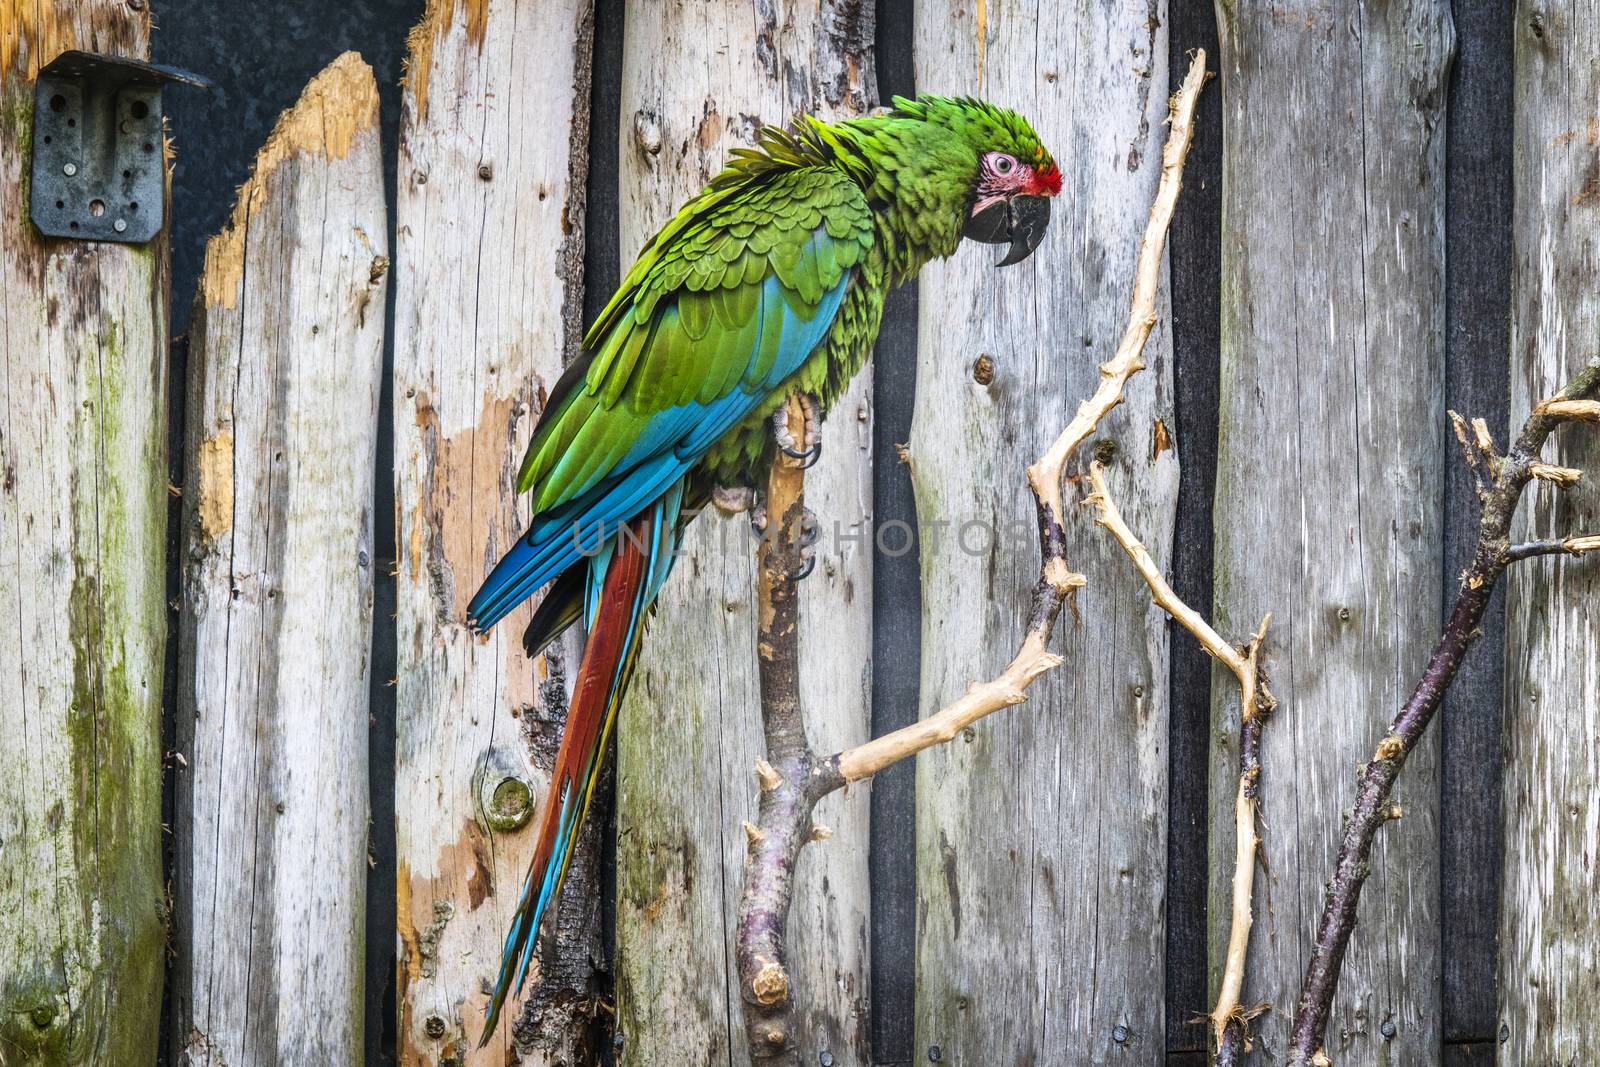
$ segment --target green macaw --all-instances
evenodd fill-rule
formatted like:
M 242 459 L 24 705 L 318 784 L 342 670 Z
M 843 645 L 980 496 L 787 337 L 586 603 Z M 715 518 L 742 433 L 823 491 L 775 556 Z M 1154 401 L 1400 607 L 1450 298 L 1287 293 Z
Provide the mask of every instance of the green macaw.
M 878 332 L 886 294 L 933 258 L 953 255 L 963 237 L 1011 246 L 1000 266 L 1022 260 L 1040 244 L 1062 174 L 1027 120 L 981 100 L 923 95 L 872 116 L 831 123 L 802 116 L 789 131 L 766 127 L 755 148 L 734 150 L 730 163 L 649 242 L 585 337 L 584 353 L 557 382 L 529 444 L 517 488 L 532 495 L 532 525 L 496 566 L 468 607 L 471 625 L 482 633 L 552 580 L 524 640 L 535 653 L 581 617 L 588 635 L 537 845 L 506 944 L 480 1045 L 492 1034 L 511 987 L 521 988 L 541 919 L 560 891 L 653 602 L 672 566 L 685 521 L 717 488 L 759 485 L 779 448 L 793 455 L 793 438 L 771 418 L 797 393 L 811 414 L 825 413 L 862 366 Z

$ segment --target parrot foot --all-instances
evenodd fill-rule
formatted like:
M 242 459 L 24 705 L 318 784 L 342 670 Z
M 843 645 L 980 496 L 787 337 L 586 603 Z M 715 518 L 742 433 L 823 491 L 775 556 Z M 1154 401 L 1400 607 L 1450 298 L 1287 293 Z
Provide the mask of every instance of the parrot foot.
M 772 417 L 773 433 L 779 451 L 790 458 L 800 461 L 800 470 L 809 469 L 820 459 L 822 448 L 820 425 L 820 411 L 817 400 L 804 392 L 795 394 L 800 402 L 804 412 L 803 441 L 797 439 L 788 426 L 787 406 L 781 407 Z
M 746 512 L 753 512 L 757 505 L 757 492 L 752 486 L 726 486 L 718 485 L 713 490 L 711 500 L 714 506 L 722 513 L 731 516 Z

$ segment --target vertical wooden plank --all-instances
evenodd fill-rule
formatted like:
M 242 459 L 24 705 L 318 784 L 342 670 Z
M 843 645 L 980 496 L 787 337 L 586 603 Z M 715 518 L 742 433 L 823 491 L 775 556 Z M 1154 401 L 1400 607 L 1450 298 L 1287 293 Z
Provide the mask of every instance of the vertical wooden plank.
M 1546 557 L 1515 566 L 1507 579 L 1505 845 L 1499 994 L 1504 1063 L 1577 1063 L 1593 1057 L 1600 1009 L 1600 975 L 1593 964 L 1600 945 L 1594 866 L 1600 845 L 1600 574 L 1592 561 Z M 1511 357 L 1511 414 L 1516 422 L 1594 354 L 1600 334 L 1600 6 L 1592 1 L 1562 6 L 1518 3 L 1515 27 L 1515 119 Z M 1562 492 L 1538 485 L 1515 527 L 1515 539 L 1600 532 L 1600 442 L 1591 426 L 1558 431 L 1545 459 L 1586 470 L 1582 484 Z
M 543 801 L 565 711 L 564 671 L 574 663 L 570 643 L 531 663 L 519 642 L 532 607 L 521 608 L 481 641 L 465 625 L 465 605 L 506 545 L 526 528 L 528 509 L 514 494 L 514 475 L 539 410 L 581 334 L 583 227 L 592 18 L 589 0 L 430 0 L 424 20 L 412 31 L 398 167 L 396 321 L 394 411 L 398 584 L 396 809 L 398 869 L 400 1063 L 498 1067 L 519 1053 L 525 1063 L 576 1062 L 587 1026 L 598 921 L 594 827 L 580 847 L 557 918 L 555 946 L 486 1049 L 475 1048 L 508 926 L 534 842 L 530 821 Z
M 78 48 L 137 58 L 147 56 L 150 14 L 111 0 L 0 0 L 0 406 L 0 689 L 0 735 L 6 738 L 0 762 L 0 1055 L 9 1061 L 107 1066 L 150 1063 L 156 1052 L 166 942 L 160 848 L 160 716 L 166 620 L 164 602 L 167 442 L 167 247 L 164 235 L 144 247 L 42 239 L 28 219 L 35 72 L 63 50 Z
M 1446 409 L 1486 420 L 1497 441 L 1505 442 L 1508 426 L 1512 181 L 1512 6 L 1501 0 L 1456 0 L 1452 8 L 1460 45 L 1448 94 L 1446 260 Z M 1442 1026 L 1445 1042 L 1493 1039 L 1497 1028 L 1495 986 L 1502 847 L 1500 798 L 1504 675 L 1504 590 L 1500 587 L 1486 612 L 1477 646 L 1462 664 L 1438 716 L 1442 765 L 1440 859 L 1442 938 Z M 1447 600 L 1454 601 L 1456 577 L 1469 565 L 1478 540 L 1476 496 L 1468 468 L 1452 456 L 1445 461 L 1444 583 Z
M 995 0 L 980 4 L 926 0 L 916 10 L 917 85 L 944 93 L 973 93 L 1026 113 L 1061 165 L 1065 184 L 1044 244 L 1023 264 L 996 272 L 992 249 L 972 247 L 923 271 L 916 408 L 909 458 L 923 538 L 923 713 L 958 696 L 975 680 L 989 677 L 1017 644 L 1037 569 L 1033 502 L 1023 473 L 1096 385 L 1096 364 L 1111 356 L 1125 324 L 1138 248 L 1159 176 L 1168 90 L 1166 6 Z M 1163 908 L 1167 802 L 1167 625 L 1116 545 L 1069 504 L 1068 559 L 1090 579 L 1056 645 L 1068 663 L 1029 690 L 1029 702 L 920 757 L 917 787 L 919 921 L 915 1060 L 953 1063 L 1158 1062 L 1165 1053 Z M 1177 489 L 1168 297 L 1162 286 L 1159 317 L 1144 355 L 1150 366 L 1083 455 L 1109 459 L 1117 500 L 1163 566 L 1169 557 Z M 983 355 L 991 373 L 973 373 Z
M 368 803 L 367 722 L 373 576 L 372 511 L 388 256 L 376 82 L 370 68 L 354 52 L 343 54 L 312 80 L 261 149 L 227 227 L 209 242 L 191 332 L 177 737 L 186 766 L 177 776 L 178 862 L 175 1045 L 192 1065 L 354 1062 L 362 1053 Z
M 746 1062 L 731 936 L 745 850 L 741 821 L 755 816 L 755 767 L 762 743 L 756 666 L 754 541 L 745 519 L 707 512 L 695 522 L 647 639 L 618 734 L 618 1008 L 630 1065 Z M 665 0 L 638 0 L 627 7 L 621 116 L 621 245 L 625 262 L 722 165 L 730 148 L 752 142 L 760 124 L 784 122 L 803 109 L 831 118 L 861 112 L 873 102 L 872 7 L 863 0 L 829 0 L 825 3 Z M 802 700 L 811 720 L 813 746 L 827 752 L 865 739 L 869 721 L 872 567 L 864 525 L 871 511 L 871 372 L 865 372 L 840 399 L 825 424 L 823 459 L 807 478 L 808 503 L 823 524 L 815 573 L 801 585 Z M 798 867 L 790 923 L 790 969 L 802 1021 L 798 1037 L 802 1058 L 813 1063 L 825 1050 L 840 1064 L 868 1058 L 868 893 L 866 860 L 868 789 L 825 798 L 815 820 L 836 830 L 835 840 L 807 850 Z
M 1388 4 L 1302 1 L 1283 5 L 1218 3 L 1224 121 L 1220 436 L 1215 521 L 1215 613 L 1221 633 L 1243 634 L 1273 612 L 1267 659 L 1279 710 L 1263 741 L 1264 864 L 1247 969 L 1247 1000 L 1267 1000 L 1277 1011 L 1255 1021 L 1269 1055 L 1282 1055 L 1353 784 L 1352 768 L 1369 756 L 1427 657 L 1439 624 L 1443 471 L 1443 107 L 1454 33 L 1446 0 L 1410 0 Z M 1396 792 L 1406 816 L 1381 834 L 1336 1001 L 1327 1052 L 1333 1062 L 1431 1064 L 1439 1060 L 1438 743 L 1430 737 L 1410 759 Z M 1214 685 L 1210 826 L 1231 826 L 1237 709 Z M 1211 849 L 1211 982 L 1219 980 L 1228 934 L 1232 849 Z

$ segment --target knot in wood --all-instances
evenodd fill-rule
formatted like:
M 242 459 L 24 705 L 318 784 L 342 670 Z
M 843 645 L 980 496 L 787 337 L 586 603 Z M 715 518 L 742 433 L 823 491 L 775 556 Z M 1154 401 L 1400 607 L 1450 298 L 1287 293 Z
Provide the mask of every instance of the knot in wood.
M 533 811 L 532 792 L 528 783 L 515 776 L 505 776 L 497 783 L 491 793 L 486 808 L 486 817 L 490 827 L 497 831 L 506 832 L 518 829 L 527 824 Z
M 980 385 L 987 386 L 992 383 L 994 376 L 994 364 L 992 358 L 985 352 L 979 355 L 972 368 L 972 375 L 975 382 Z
M 660 127 L 652 116 L 641 110 L 635 115 L 635 140 L 640 149 L 652 157 L 659 155 L 662 148 L 662 137 Z
M 789 996 L 789 981 L 784 967 L 773 960 L 765 963 L 752 981 L 752 991 L 759 1004 L 770 1007 L 783 1001 Z M 778 1044 L 784 1040 L 782 1033 L 775 1029 L 772 1033 L 778 1034 Z

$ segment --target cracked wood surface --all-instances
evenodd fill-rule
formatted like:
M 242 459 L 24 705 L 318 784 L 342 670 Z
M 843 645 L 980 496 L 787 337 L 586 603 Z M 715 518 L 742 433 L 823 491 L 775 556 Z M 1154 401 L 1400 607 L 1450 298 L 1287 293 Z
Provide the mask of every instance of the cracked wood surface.
M 1176 502 L 1170 315 L 1164 266 L 1156 320 L 1144 357 L 1149 367 L 1081 451 L 1065 487 L 1066 560 L 1088 578 L 1051 645 L 1067 662 L 1031 687 L 1027 703 L 919 756 L 917 775 L 918 890 L 916 1055 L 954 1063 L 1160 1063 L 1165 1053 L 1163 982 L 1166 835 L 1168 623 L 1137 574 L 1084 508 L 1087 466 L 1102 445 L 1117 499 L 1162 568 L 1168 563 Z M 974 93 L 1025 113 L 1059 162 L 1066 182 L 1044 244 L 1024 263 L 996 272 L 991 248 L 967 247 L 922 274 L 917 402 L 908 456 L 923 537 L 922 716 L 990 676 L 1018 644 L 1038 569 L 1034 504 L 1024 472 L 1098 385 L 1096 364 L 1111 358 L 1123 333 L 1140 242 L 1159 177 L 1169 88 L 1165 5 L 1037 4 L 999 0 L 976 5 L 923 0 L 915 15 L 917 85 L 940 93 Z
M 618 1016 L 629 1064 L 747 1063 L 732 936 L 746 848 L 741 822 L 755 818 L 757 788 L 753 768 L 763 749 L 755 640 L 756 546 L 744 515 L 726 519 L 713 509 L 696 519 L 648 634 L 618 730 Z M 782 123 L 803 108 L 830 118 L 861 112 L 874 102 L 871 5 L 863 0 L 769 4 L 634 1 L 628 4 L 621 109 L 621 245 L 624 261 L 722 166 L 729 148 L 750 143 L 761 123 Z M 824 426 L 824 454 L 806 480 L 807 501 L 822 523 L 815 573 L 801 584 L 801 694 L 815 748 L 829 752 L 864 740 L 869 727 L 872 562 L 861 529 L 872 507 L 870 367 L 838 401 Z M 796 872 L 789 961 L 798 1010 L 797 1038 L 804 1062 L 815 1063 L 825 1050 L 842 1066 L 868 1063 L 868 787 L 828 796 L 817 808 L 816 820 L 838 831 L 834 840 L 807 848 Z
M 1220 436 L 1215 511 L 1215 626 L 1223 633 L 1246 633 L 1269 610 L 1275 620 L 1265 653 L 1282 713 L 1262 741 L 1264 865 L 1257 875 L 1258 914 L 1245 973 L 1249 1000 L 1266 1000 L 1277 1010 L 1254 1021 L 1268 1056 L 1281 1059 L 1342 829 L 1356 767 L 1368 758 L 1429 654 L 1440 625 L 1443 464 L 1450 460 L 1443 431 L 1444 96 L 1454 33 L 1445 0 L 1350 4 L 1300 0 L 1283 6 L 1218 3 L 1224 123 Z M 1406 815 L 1380 834 L 1328 1032 L 1327 1054 L 1334 1063 L 1439 1062 L 1438 739 L 1429 736 L 1418 747 L 1395 794 Z M 1227 684 L 1214 684 L 1210 826 L 1230 824 L 1237 771 L 1237 715 Z M 1214 992 L 1227 946 L 1232 857 L 1214 846 L 1211 852 L 1211 978 Z
M 388 258 L 377 89 L 370 67 L 348 52 L 315 77 L 263 146 L 226 229 L 211 239 L 191 327 L 177 725 L 177 795 L 176 944 L 173 1047 L 187 1067 L 357 1062 L 362 1054 L 368 807 L 367 742 L 373 583 L 372 513 Z
M 0 0 L 0 693 L 0 979 L 0 1062 L 118 1066 L 153 1062 L 156 1054 L 166 934 L 161 862 L 161 700 L 166 629 L 164 562 L 167 501 L 167 247 L 165 234 L 144 246 L 42 239 L 27 218 L 35 72 L 65 49 L 81 49 L 140 59 L 147 57 L 151 15 L 116 0 Z
M 512 913 L 525 877 L 566 707 L 565 674 L 577 665 L 575 634 L 532 662 L 520 642 L 536 597 L 481 640 L 464 625 L 467 600 L 529 518 L 526 502 L 514 494 L 515 474 L 532 427 L 581 334 L 583 225 L 593 11 L 589 0 L 430 0 L 424 19 L 411 33 L 398 162 L 396 343 L 393 409 L 398 577 L 396 769 L 399 1054 L 401 1064 L 468 1067 L 577 1062 L 593 1004 L 593 969 L 599 954 L 598 819 L 585 830 L 556 917 L 554 946 L 542 944 L 539 966 L 486 1049 L 475 1048 Z
M 1593 558 L 1546 556 L 1510 568 L 1507 597 L 1503 820 L 1505 849 L 1500 936 L 1499 1024 L 1505 1026 L 1501 1055 L 1507 1063 L 1560 1064 L 1588 1062 L 1600 1054 L 1600 987 L 1596 865 L 1600 852 L 1600 575 Z M 1593 2 L 1556 7 L 1518 3 L 1514 23 L 1515 83 L 1511 413 L 1514 426 L 1600 348 L 1600 43 L 1600 7 Z M 1513 542 L 1600 532 L 1600 427 L 1575 424 L 1556 433 L 1544 459 L 1586 472 L 1574 488 L 1533 485 L 1513 531 Z

